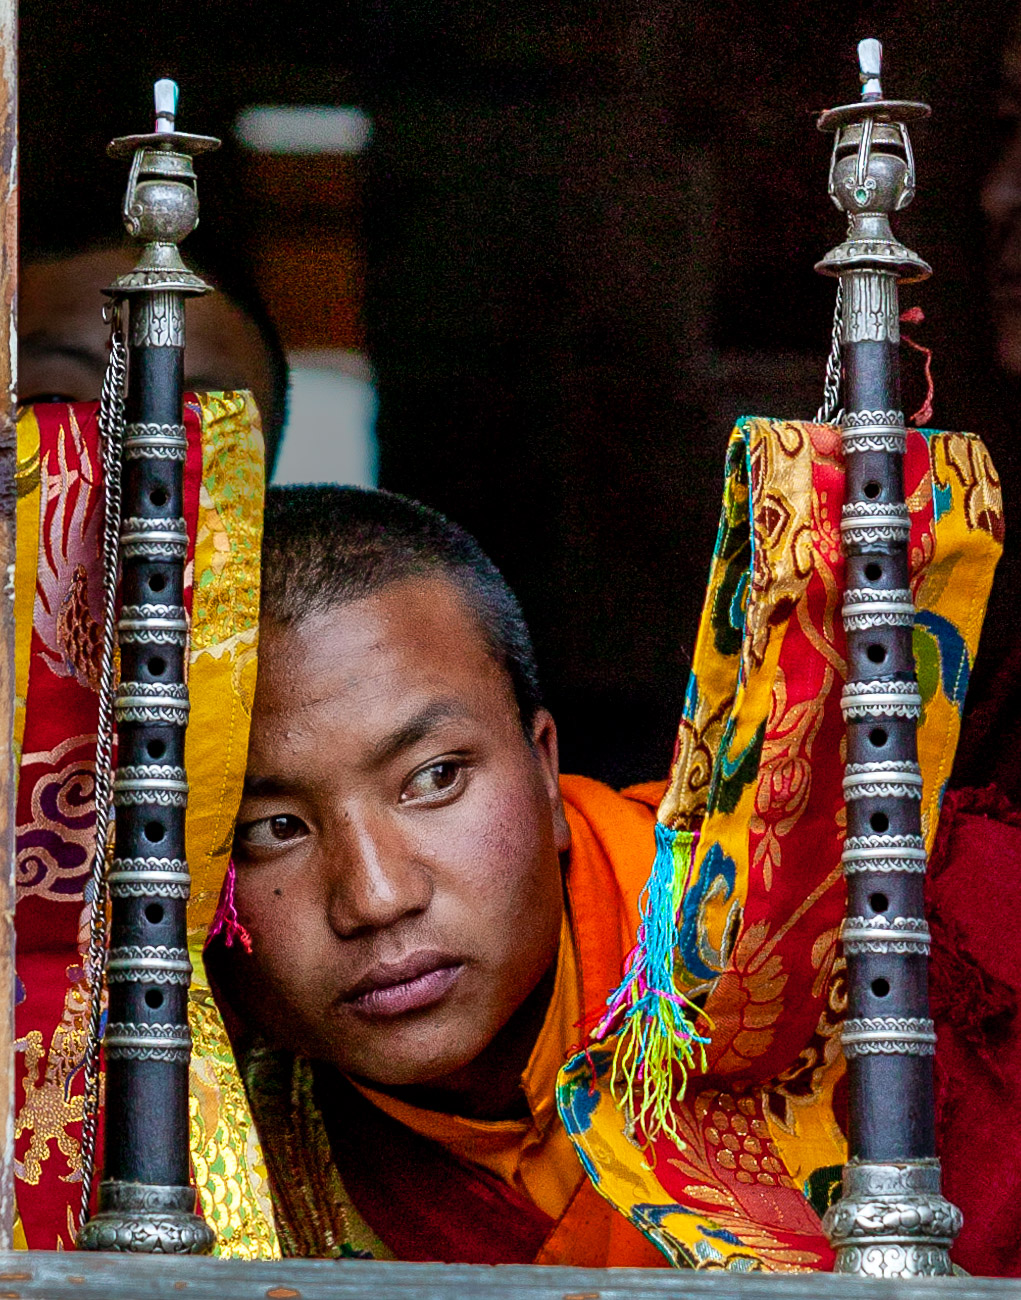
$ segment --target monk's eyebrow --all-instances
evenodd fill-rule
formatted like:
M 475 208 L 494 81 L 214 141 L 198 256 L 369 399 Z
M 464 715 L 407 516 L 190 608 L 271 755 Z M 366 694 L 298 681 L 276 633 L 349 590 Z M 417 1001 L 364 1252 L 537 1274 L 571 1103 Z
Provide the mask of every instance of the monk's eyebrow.
M 271 776 L 261 777 L 250 777 L 246 775 L 243 785 L 243 797 L 262 798 L 284 796 L 293 793 L 293 788 L 290 783 L 280 778 Z
M 423 739 L 444 722 L 466 717 L 468 711 L 457 701 L 440 699 L 427 705 L 403 724 L 374 745 L 367 756 L 367 766 L 382 767 L 399 753 Z
M 400 752 L 422 740 L 443 723 L 468 716 L 468 711 L 457 699 L 440 699 L 430 703 L 371 747 L 364 761 L 366 768 L 382 767 Z M 271 775 L 256 777 L 246 775 L 243 787 L 243 797 L 256 798 L 270 798 L 294 795 L 297 784 L 284 778 Z

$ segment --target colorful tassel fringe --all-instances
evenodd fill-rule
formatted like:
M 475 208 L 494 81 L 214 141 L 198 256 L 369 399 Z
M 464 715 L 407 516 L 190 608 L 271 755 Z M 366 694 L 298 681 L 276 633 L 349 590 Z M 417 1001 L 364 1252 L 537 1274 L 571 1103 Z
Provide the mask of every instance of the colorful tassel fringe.
M 641 905 L 641 918 L 637 942 L 626 962 L 624 980 L 607 1000 L 607 1013 L 591 1034 L 597 1042 L 616 1032 L 612 1080 L 613 1091 L 632 1128 L 639 1128 L 648 1142 L 665 1132 L 678 1146 L 683 1146 L 674 1118 L 673 1103 L 683 1097 L 689 1070 L 697 1065 L 705 1071 L 705 1047 L 711 1040 L 695 1032 L 695 1022 L 705 1014 L 678 991 L 674 979 L 675 951 L 679 941 L 677 918 L 691 877 L 698 832 L 675 831 L 657 822 L 655 860 Z

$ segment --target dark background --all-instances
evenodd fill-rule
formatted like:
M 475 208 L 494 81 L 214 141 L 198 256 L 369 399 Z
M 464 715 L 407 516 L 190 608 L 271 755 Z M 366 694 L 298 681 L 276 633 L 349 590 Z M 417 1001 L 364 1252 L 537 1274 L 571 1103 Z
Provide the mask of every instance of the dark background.
M 928 319 L 912 333 L 935 350 L 936 425 L 986 430 L 1003 469 L 1016 459 L 1010 430 L 1013 396 L 992 372 L 978 187 L 997 147 L 995 99 L 1000 47 L 1013 4 L 938 3 L 632 3 L 438 0 L 329 5 L 220 3 L 183 6 L 21 0 L 22 234 L 31 244 L 117 232 L 125 169 L 104 157 L 110 136 L 148 129 L 153 79 L 170 74 L 181 83 L 181 128 L 226 135 L 240 106 L 259 102 L 361 104 L 375 119 L 374 147 L 359 163 L 321 161 L 314 176 L 279 165 L 261 172 L 232 145 L 200 163 L 203 228 L 194 239 L 218 242 L 252 270 L 290 343 L 329 339 L 369 350 L 378 379 L 381 483 L 437 506 L 474 531 L 517 589 L 534 632 L 550 702 L 560 722 L 565 766 L 620 782 L 664 774 L 683 692 L 715 529 L 723 452 L 732 420 L 741 413 L 810 417 L 820 401 L 834 290 L 811 267 L 843 234 L 843 221 L 826 196 L 828 141 L 814 130 L 814 112 L 858 96 L 855 42 L 867 34 L 884 40 L 887 93 L 931 102 L 935 117 L 914 131 L 920 194 L 896 230 L 935 267 L 935 279 L 904 294 Z M 919 406 L 925 389 L 913 355 L 906 357 L 905 411 Z

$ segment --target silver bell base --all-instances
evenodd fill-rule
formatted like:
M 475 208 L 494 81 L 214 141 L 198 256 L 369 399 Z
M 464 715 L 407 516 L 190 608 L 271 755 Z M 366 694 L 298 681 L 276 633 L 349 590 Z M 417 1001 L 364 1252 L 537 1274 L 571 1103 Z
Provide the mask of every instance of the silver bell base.
M 850 1161 L 843 1170 L 843 1196 L 823 1217 L 823 1227 L 836 1254 L 834 1272 L 872 1277 L 905 1278 L 954 1275 L 948 1252 L 964 1221 L 960 1211 L 940 1194 L 940 1161 L 935 1159 L 885 1164 Z
M 215 1232 L 195 1210 L 195 1191 L 189 1187 L 174 1187 L 104 1181 L 99 1190 L 99 1212 L 80 1229 L 76 1243 L 79 1250 L 164 1254 L 209 1254 L 215 1242 Z

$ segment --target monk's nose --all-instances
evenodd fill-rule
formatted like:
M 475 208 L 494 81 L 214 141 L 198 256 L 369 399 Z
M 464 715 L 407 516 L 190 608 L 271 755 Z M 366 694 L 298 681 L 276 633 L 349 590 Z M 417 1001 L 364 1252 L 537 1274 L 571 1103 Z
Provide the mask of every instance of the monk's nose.
M 384 929 L 427 908 L 432 895 L 432 877 L 401 835 L 381 819 L 347 817 L 344 822 L 335 851 L 330 854 L 327 895 L 331 928 L 341 937 L 347 938 L 368 930 Z

